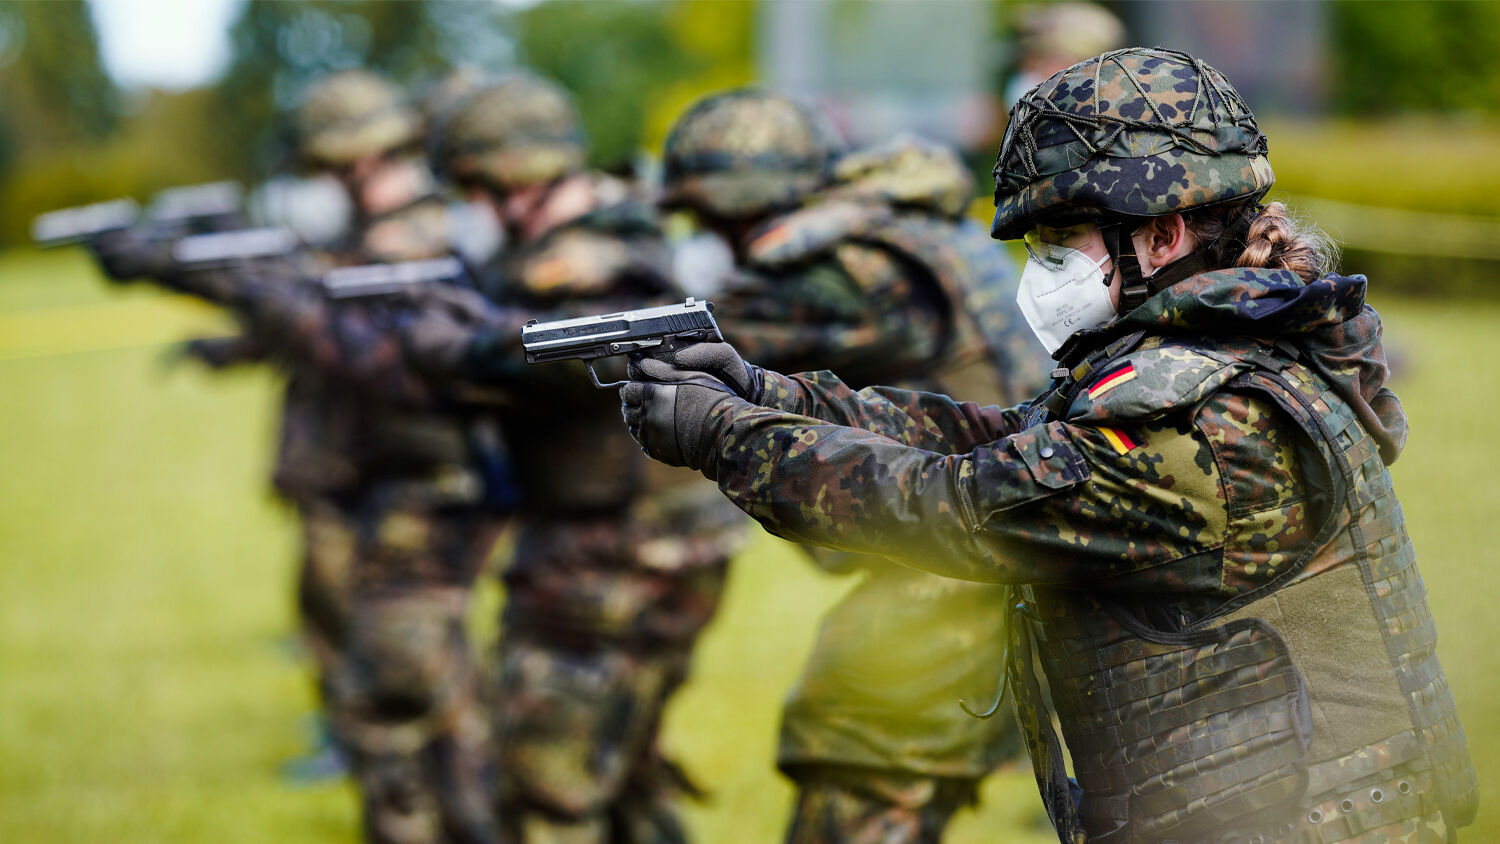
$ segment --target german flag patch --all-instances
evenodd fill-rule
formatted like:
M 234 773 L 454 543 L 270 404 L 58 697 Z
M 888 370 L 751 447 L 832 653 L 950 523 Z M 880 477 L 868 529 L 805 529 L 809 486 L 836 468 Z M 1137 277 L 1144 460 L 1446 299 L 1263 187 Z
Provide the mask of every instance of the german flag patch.
M 1127 362 L 1125 365 L 1102 377 L 1088 390 L 1088 394 L 1091 399 L 1096 399 L 1118 386 L 1136 378 L 1137 374 L 1133 364 Z
M 1099 430 L 1115 450 L 1122 455 L 1127 453 L 1139 445 L 1139 444 L 1122 429 L 1100 426 Z

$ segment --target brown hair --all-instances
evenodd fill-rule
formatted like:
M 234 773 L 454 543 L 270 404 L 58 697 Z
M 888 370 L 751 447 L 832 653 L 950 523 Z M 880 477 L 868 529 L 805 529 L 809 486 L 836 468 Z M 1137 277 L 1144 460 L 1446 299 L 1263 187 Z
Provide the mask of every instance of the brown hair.
M 1210 207 L 1188 212 L 1184 215 L 1188 228 L 1207 250 L 1210 265 L 1218 268 L 1237 267 L 1255 267 L 1291 270 L 1308 283 L 1335 269 L 1339 256 L 1338 246 L 1316 226 L 1291 214 L 1282 202 L 1272 202 L 1260 207 L 1248 207 L 1242 204 Z M 1243 227 L 1242 214 L 1251 214 L 1247 231 Z M 1243 237 L 1234 236 L 1237 222 Z

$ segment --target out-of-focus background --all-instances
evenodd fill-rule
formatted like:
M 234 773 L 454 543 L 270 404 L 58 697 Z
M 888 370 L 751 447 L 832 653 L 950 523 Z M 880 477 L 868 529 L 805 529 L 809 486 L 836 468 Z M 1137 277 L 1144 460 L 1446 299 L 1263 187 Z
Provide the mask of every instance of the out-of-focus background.
M 302 749 L 314 691 L 292 644 L 293 521 L 265 490 L 274 423 L 274 375 L 256 368 L 216 376 L 170 360 L 171 343 L 228 326 L 214 310 L 146 288 L 107 288 L 81 249 L 38 252 L 26 243 L 30 218 L 48 209 L 227 177 L 258 186 L 290 167 L 290 147 L 278 121 L 304 82 L 328 70 L 364 64 L 416 87 L 454 66 L 531 67 L 564 83 L 578 98 L 598 166 L 648 175 L 670 122 L 699 94 L 758 79 L 817 100 L 856 143 L 911 128 L 963 146 L 983 186 L 1004 126 L 1007 96 L 1021 69 L 1016 39 L 1029 7 L 1009 2 L 266 2 L 255 0 L 58 0 L 0 3 L 0 831 L 0 840 L 66 842 L 246 841 L 339 842 L 357 838 L 355 795 L 344 785 L 293 787 L 278 777 L 278 764 Z M 1187 49 L 1225 72 L 1247 98 L 1270 137 L 1277 197 L 1322 223 L 1345 247 L 1342 270 L 1367 274 L 1398 367 L 1394 385 L 1412 419 L 1412 441 L 1394 470 L 1441 630 L 1441 651 L 1468 730 L 1484 797 L 1471 841 L 1500 839 L 1500 551 L 1500 452 L 1495 431 L 1500 311 L 1500 3 L 1300 2 L 1104 3 L 1124 22 L 1127 43 Z M 777 540 L 763 536 L 736 562 L 726 606 L 699 649 L 694 680 L 670 710 L 665 742 L 712 794 L 688 816 L 700 841 L 776 841 L 792 791 L 772 770 L 779 699 L 795 678 L 819 616 L 850 584 L 817 572 Z M 1001 771 L 954 826 L 948 841 L 1046 840 L 1028 770 Z M 487 585 L 473 613 L 486 631 L 501 597 Z

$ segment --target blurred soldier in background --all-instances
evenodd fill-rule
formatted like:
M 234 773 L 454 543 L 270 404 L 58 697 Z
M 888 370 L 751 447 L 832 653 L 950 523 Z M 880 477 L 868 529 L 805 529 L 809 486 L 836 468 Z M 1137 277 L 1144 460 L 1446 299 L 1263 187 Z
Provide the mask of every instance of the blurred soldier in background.
M 1016 67 L 1005 89 L 1007 105 L 1013 105 L 1028 91 L 1057 72 L 1079 62 L 1124 44 L 1125 28 L 1116 16 L 1101 6 L 1087 2 L 1061 2 L 1022 6 L 1017 22 Z
M 431 171 L 419 154 L 420 118 L 386 81 L 361 70 L 327 76 L 308 89 L 296 114 L 301 151 L 312 166 L 334 171 L 350 195 L 356 224 L 336 251 L 198 270 L 172 259 L 170 246 L 121 235 L 98 244 L 105 269 L 117 279 L 146 275 L 232 308 L 255 340 L 289 370 L 275 483 L 302 515 L 306 544 L 298 601 L 334 736 L 350 758 L 363 795 L 366 838 L 379 842 L 491 841 L 495 836 L 483 774 L 488 726 L 478 704 L 475 664 L 462 625 L 468 590 L 489 554 L 501 525 L 506 475 L 496 467 L 495 435 L 475 406 L 446 400 L 417 379 L 381 365 L 401 358 L 389 327 L 394 317 L 379 301 L 361 301 L 335 312 L 309 277 L 331 264 L 424 258 L 447 254 L 443 209 Z
M 446 196 L 448 235 L 454 252 L 482 275 L 495 272 L 496 268 L 487 265 L 497 260 L 504 241 L 504 232 L 488 201 L 474 201 L 458 195 Z M 429 160 L 436 161 L 447 121 L 468 98 L 494 81 L 490 75 L 475 67 L 465 66 L 448 71 L 427 84 L 416 98 L 426 129 L 426 149 Z
M 480 288 L 502 308 L 487 315 L 432 308 L 406 329 L 408 356 L 423 370 L 471 383 L 502 387 L 511 397 L 500 413 L 505 440 L 516 445 L 515 466 L 523 503 L 514 559 L 503 575 L 508 599 L 503 618 L 495 723 L 499 765 L 498 809 L 507 839 L 518 841 L 679 841 L 686 838 L 670 799 L 693 786 L 656 746 L 663 706 L 687 675 L 692 644 L 717 607 L 729 555 L 742 541 L 745 521 L 714 498 L 714 490 L 681 473 L 657 473 L 618 426 L 613 391 L 595 389 L 580 367 L 525 368 L 519 331 L 526 318 L 548 319 L 664 303 L 683 296 L 670 277 L 669 255 L 650 208 L 632 199 L 626 184 L 583 169 L 584 145 L 570 96 L 549 81 L 514 74 L 470 97 L 446 122 L 439 153 L 446 172 L 490 203 L 507 231 L 499 274 L 482 278 Z
M 703 99 L 678 120 L 666 141 L 663 206 L 690 209 L 702 224 L 726 240 L 735 262 L 711 293 L 724 336 L 750 359 L 794 369 L 832 369 L 853 385 L 899 382 L 932 390 L 952 389 L 1006 406 L 1034 393 L 1045 378 L 1014 302 L 1016 280 L 1012 264 L 981 227 L 962 217 L 973 189 L 968 174 L 952 151 L 910 136 L 839 158 L 839 143 L 821 118 L 790 98 L 761 90 L 737 90 Z M 995 687 L 1005 645 L 994 608 L 1004 597 L 1003 588 L 932 577 L 876 558 L 818 554 L 826 568 L 864 571 L 864 581 L 827 615 L 803 677 L 786 702 L 778 765 L 800 788 L 788 841 L 937 842 L 954 811 L 973 800 L 978 780 L 1020 749 L 1010 718 L 977 719 L 960 710 L 959 698 L 987 697 Z

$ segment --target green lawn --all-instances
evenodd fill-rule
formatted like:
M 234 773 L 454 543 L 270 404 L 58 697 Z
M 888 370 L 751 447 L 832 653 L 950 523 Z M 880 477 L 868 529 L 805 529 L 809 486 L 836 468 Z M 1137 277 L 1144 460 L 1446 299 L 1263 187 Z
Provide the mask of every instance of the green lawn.
M 64 842 L 343 842 L 357 839 L 354 793 L 345 786 L 290 788 L 276 779 L 277 764 L 300 748 L 313 697 L 303 666 L 288 654 L 295 537 L 289 515 L 266 494 L 265 473 L 274 422 L 274 381 L 262 370 L 213 377 L 190 365 L 169 370 L 162 365 L 163 341 L 224 328 L 214 312 L 146 289 L 107 289 L 77 252 L 0 254 L 0 389 L 5 436 L 0 438 L 0 795 L 0 840 Z M 1443 633 L 1442 652 L 1466 722 L 1487 797 L 1500 776 L 1500 710 L 1489 703 L 1500 695 L 1500 617 L 1491 604 L 1500 587 L 1500 562 L 1486 533 L 1500 506 L 1500 456 L 1490 424 L 1499 380 L 1487 355 L 1500 304 L 1460 305 L 1395 301 L 1384 304 L 1390 342 L 1401 352 L 1405 374 L 1397 385 L 1413 421 L 1413 440 L 1395 472 Z M 776 841 L 792 792 L 771 770 L 779 699 L 796 675 L 821 610 L 842 594 L 848 583 L 818 574 L 776 540 L 762 536 L 737 562 L 725 609 L 700 648 L 696 676 L 670 711 L 665 741 L 714 796 L 690 815 L 700 841 Z M 1035 799 L 1027 770 L 993 776 L 978 811 L 962 815 L 949 841 L 1049 840 L 1033 823 Z M 1472 841 L 1500 837 L 1500 816 L 1483 812 Z M 482 595 L 477 617 L 489 616 L 499 599 L 491 589 Z

